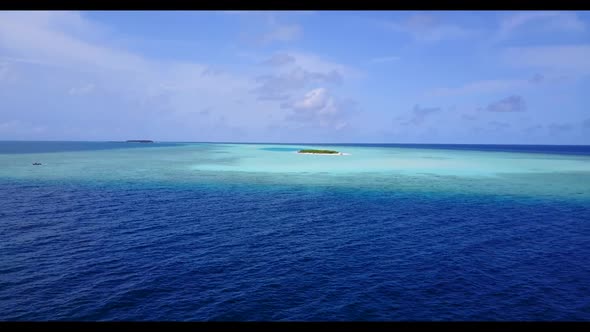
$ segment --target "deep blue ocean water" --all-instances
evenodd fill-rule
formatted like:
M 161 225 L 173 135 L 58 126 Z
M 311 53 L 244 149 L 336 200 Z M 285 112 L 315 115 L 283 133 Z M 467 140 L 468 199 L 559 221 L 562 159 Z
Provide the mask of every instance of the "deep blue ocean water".
M 340 146 L 344 147 L 348 146 L 359 147 L 377 147 L 426 149 L 464 150 L 473 151 L 500 152 L 515 152 L 538 153 L 544 153 L 568 155 L 590 155 L 590 145 L 519 145 L 497 144 L 414 144 L 376 143 L 365 143 L 361 144 L 345 143 L 330 143 L 329 146 Z M 279 145 L 283 144 L 294 145 L 299 145 L 295 143 L 273 143 L 273 145 Z M 310 145 L 307 143 L 300 143 L 301 146 Z M 269 151 L 279 151 L 274 148 Z M 244 143 L 231 143 L 234 144 L 246 144 Z
M 171 143 L 165 142 L 143 143 L 111 142 L 88 142 L 66 141 L 0 141 L 0 154 L 17 154 L 40 153 L 68 152 L 77 151 L 88 151 L 136 148 L 141 148 L 175 146 L 183 143 Z
M 153 183 L 87 184 L 80 182 L 0 179 L 0 320 L 235 320 L 327 321 L 338 320 L 590 320 L 590 204 L 584 200 L 532 197 L 519 199 L 483 194 L 400 192 L 325 187 L 213 184 L 174 185 Z

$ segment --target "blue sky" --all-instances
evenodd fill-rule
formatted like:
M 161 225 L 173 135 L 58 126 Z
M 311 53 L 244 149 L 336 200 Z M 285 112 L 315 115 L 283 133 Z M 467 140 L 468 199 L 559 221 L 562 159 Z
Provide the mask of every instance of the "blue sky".
M 174 141 L 339 142 L 545 144 L 590 144 L 590 12 L 520 11 L 445 12 L 369 11 L 278 11 L 256 12 L 228 11 L 175 11 L 0 12 L 0 140 L 119 140 L 139 138 Z

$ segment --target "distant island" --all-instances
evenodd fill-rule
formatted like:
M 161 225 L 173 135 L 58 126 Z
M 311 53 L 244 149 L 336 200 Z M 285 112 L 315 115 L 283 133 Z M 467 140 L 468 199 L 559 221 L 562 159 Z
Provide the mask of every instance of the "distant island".
M 342 153 L 337 151 L 331 150 L 327 150 L 309 149 L 304 149 L 300 150 L 296 153 L 303 154 L 313 154 L 332 155 L 343 155 Z
M 130 143 L 155 143 L 151 140 L 128 140 L 125 142 Z

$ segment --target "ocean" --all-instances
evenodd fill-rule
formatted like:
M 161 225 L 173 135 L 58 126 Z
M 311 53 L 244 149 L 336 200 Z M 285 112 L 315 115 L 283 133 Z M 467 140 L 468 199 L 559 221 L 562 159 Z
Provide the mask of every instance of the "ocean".
M 589 321 L 590 317 L 590 146 L 340 144 L 134 143 L 107 142 L 4 142 L 0 142 L 0 321 L 368 321 Z M 332 149 L 350 154 L 345 156 L 299 155 L 296 150 L 308 147 Z

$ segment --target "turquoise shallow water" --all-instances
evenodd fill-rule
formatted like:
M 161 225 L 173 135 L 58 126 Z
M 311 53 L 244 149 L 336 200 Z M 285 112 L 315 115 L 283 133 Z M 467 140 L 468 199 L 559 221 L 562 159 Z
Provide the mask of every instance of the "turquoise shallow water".
M 576 155 L 520 152 L 476 151 L 416 148 L 343 146 L 318 145 L 313 148 L 333 149 L 350 154 L 342 156 L 318 155 L 300 155 L 295 152 L 305 145 L 229 144 L 189 143 L 161 146 L 157 144 L 140 148 L 123 146 L 119 143 L 111 143 L 110 149 L 38 153 L 22 153 L 0 154 L 0 178 L 8 180 L 75 181 L 90 184 L 106 184 L 117 185 L 122 183 L 142 185 L 161 184 L 186 186 L 193 184 L 235 184 L 275 186 L 292 185 L 314 188 L 323 187 L 364 190 L 460 193 L 479 193 L 509 196 L 550 197 L 585 200 L 590 197 L 590 155 Z M 31 166 L 32 162 L 42 162 L 43 166 Z

